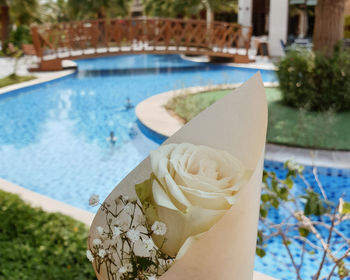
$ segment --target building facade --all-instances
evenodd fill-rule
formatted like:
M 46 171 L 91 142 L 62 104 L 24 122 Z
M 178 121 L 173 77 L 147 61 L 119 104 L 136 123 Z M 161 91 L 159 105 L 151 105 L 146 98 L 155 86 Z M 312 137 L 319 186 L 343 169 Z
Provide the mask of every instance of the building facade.
M 279 56 L 283 55 L 283 51 L 282 42 L 286 44 L 289 35 L 295 38 L 302 38 L 311 37 L 312 35 L 314 19 L 314 8 L 317 3 L 317 0 L 238 0 L 238 23 L 247 26 L 253 26 L 253 35 L 258 36 L 266 36 L 269 49 L 269 54 L 272 56 Z M 350 0 L 346 0 L 345 15 L 350 15 Z

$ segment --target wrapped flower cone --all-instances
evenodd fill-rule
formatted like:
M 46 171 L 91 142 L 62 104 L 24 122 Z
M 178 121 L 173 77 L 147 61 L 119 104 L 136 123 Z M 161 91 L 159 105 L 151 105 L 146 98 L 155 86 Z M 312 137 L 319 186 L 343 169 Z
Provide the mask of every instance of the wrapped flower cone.
M 98 279 L 164 279 L 229 279 L 246 280 L 253 279 L 253 271 L 259 211 L 261 182 L 267 123 L 267 106 L 265 92 L 260 74 L 256 74 L 249 81 L 208 108 L 188 123 L 135 168 L 113 191 L 102 205 L 97 213 L 90 230 L 89 246 L 92 260 Z

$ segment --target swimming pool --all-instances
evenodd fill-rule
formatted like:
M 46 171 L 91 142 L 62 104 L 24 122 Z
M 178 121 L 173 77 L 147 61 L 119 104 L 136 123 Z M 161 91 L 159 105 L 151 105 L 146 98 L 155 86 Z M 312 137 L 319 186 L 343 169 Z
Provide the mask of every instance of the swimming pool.
M 137 124 L 134 109 L 126 110 L 125 107 L 128 96 L 134 105 L 155 94 L 179 88 L 200 85 L 243 82 L 250 78 L 257 70 L 231 67 L 186 61 L 175 55 L 126 55 L 122 56 L 81 60 L 77 61 L 80 70 L 72 75 L 55 81 L 5 94 L 0 96 L 0 177 L 31 190 L 85 210 L 97 211 L 89 206 L 87 202 L 90 195 L 97 192 L 103 200 L 124 177 L 140 162 L 147 156 L 150 150 L 157 148 L 158 144 L 146 137 L 140 130 Z M 255 269 L 282 279 L 292 279 L 291 274 L 282 267 L 274 267 L 271 263 L 282 263 L 284 260 L 278 242 L 270 246 L 278 262 L 269 258 L 257 259 Z M 344 171 L 329 169 L 322 178 L 324 185 L 340 184 L 344 190 L 350 186 L 350 175 Z M 276 77 L 273 71 L 261 70 L 262 77 L 265 82 L 275 82 Z M 264 167 L 273 169 L 281 176 L 284 172 L 280 163 L 266 162 Z M 114 146 L 107 140 L 112 130 L 118 139 Z
M 91 211 L 97 210 L 86 205 L 91 193 L 98 193 L 103 200 L 123 177 L 127 174 L 158 145 L 143 135 L 137 126 L 134 109 L 125 110 L 127 96 L 134 105 L 155 94 L 185 86 L 243 82 L 254 74 L 256 70 L 236 68 L 186 61 L 175 55 L 127 55 L 94 59 L 78 60 L 79 71 L 72 75 L 59 80 L 0 96 L 0 177 L 31 190 L 77 207 Z M 262 71 L 263 81 L 275 81 L 275 74 L 271 71 Z M 118 139 L 114 147 L 107 139 L 112 130 Z

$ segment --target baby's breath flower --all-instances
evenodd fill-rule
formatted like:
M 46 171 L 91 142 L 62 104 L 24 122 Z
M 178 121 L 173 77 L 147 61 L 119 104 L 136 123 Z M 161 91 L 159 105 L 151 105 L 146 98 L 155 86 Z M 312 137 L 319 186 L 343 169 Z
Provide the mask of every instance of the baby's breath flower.
M 127 272 L 126 268 L 127 267 L 123 266 L 119 268 L 119 273 L 123 274 Z
M 119 273 L 123 274 L 127 272 L 131 272 L 132 270 L 132 265 L 129 263 L 128 263 L 123 266 L 119 268 Z
M 167 228 L 165 224 L 161 222 L 157 221 L 155 222 L 154 223 L 151 228 L 154 234 L 157 235 L 161 235 L 159 236 L 165 235 L 165 234 L 167 230 Z
M 118 237 L 121 233 L 121 231 L 119 227 L 118 226 L 114 226 L 112 230 L 113 235 L 112 238 L 114 239 Z
M 101 239 L 94 239 L 92 242 L 93 246 L 97 246 L 97 247 L 101 245 L 102 243 Z
M 93 194 L 89 199 L 89 205 L 92 206 L 97 206 L 99 202 L 99 196 L 95 194 Z
M 92 252 L 89 250 L 86 251 L 86 256 L 91 263 L 94 259 Z
M 140 232 L 138 230 L 134 229 L 130 229 L 127 233 L 126 235 L 128 239 L 129 238 L 131 241 L 136 242 L 138 239 L 139 241 L 140 236 Z
M 152 239 L 153 238 L 145 238 L 143 241 L 143 243 L 145 247 L 145 249 L 149 251 L 153 249 L 154 247 L 154 243 Z
M 102 237 L 104 233 L 104 229 L 100 226 L 99 225 L 96 229 L 98 234 Z
M 128 203 L 128 204 L 125 205 L 123 211 L 124 209 L 124 212 L 130 215 L 133 213 L 132 205 Z
M 98 255 L 102 258 L 106 255 L 106 251 L 104 249 L 100 249 L 98 253 Z

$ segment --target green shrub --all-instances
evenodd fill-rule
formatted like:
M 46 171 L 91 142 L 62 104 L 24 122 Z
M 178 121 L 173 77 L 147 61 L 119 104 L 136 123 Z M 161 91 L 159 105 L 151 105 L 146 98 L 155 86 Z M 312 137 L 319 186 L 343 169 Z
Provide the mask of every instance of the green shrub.
M 314 67 L 314 55 L 312 52 L 305 50 L 293 50 L 286 55 L 286 57 L 279 62 L 277 74 L 280 83 L 280 87 L 283 93 L 283 100 L 285 104 L 295 107 L 302 107 L 309 102 L 311 93 L 313 92 L 312 78 L 312 74 Z
M 88 234 L 85 225 L 61 214 L 55 213 L 47 213 L 38 208 L 32 208 L 21 200 L 18 196 L 1 191 L 0 193 L 0 279 L 12 280 L 41 279 L 94 279 L 94 275 L 92 267 L 85 257 L 87 236 Z
M 329 110 L 336 111 L 343 111 L 350 110 L 350 52 L 346 50 L 339 44 L 335 49 L 334 53 L 332 57 L 328 57 L 321 53 L 315 53 L 305 50 L 297 50 L 289 52 L 278 64 L 278 68 L 277 75 L 279 79 L 283 97 L 283 102 L 288 105 L 294 107 L 314 111 L 325 111 Z
M 17 27 L 16 30 L 11 32 L 10 38 L 11 38 L 10 40 L 14 45 L 20 49 L 22 48 L 22 44 L 31 44 L 32 42 L 32 38 L 29 27 L 25 25 L 21 25 Z

